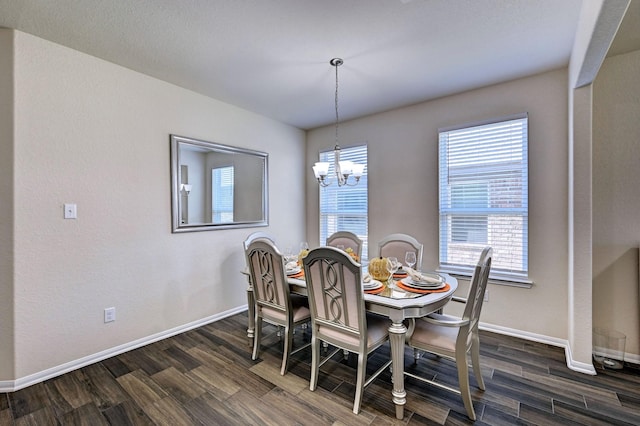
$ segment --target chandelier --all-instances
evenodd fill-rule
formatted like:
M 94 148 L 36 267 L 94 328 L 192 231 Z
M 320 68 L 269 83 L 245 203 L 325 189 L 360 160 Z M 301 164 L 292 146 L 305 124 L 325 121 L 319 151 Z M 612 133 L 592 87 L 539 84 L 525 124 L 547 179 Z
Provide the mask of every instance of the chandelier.
M 330 59 L 330 64 L 335 67 L 336 78 L 335 93 L 335 136 L 334 159 L 334 168 L 336 175 L 336 180 L 339 186 L 353 186 L 357 185 L 364 170 L 364 165 L 348 161 L 340 161 L 340 154 L 341 150 L 338 141 L 339 116 L 338 109 L 338 67 L 344 63 L 343 59 L 337 58 Z M 330 164 L 329 162 L 316 162 L 313 168 L 314 175 L 321 187 L 328 187 L 331 183 L 328 175 Z M 354 180 L 349 181 L 349 176 L 353 176 Z

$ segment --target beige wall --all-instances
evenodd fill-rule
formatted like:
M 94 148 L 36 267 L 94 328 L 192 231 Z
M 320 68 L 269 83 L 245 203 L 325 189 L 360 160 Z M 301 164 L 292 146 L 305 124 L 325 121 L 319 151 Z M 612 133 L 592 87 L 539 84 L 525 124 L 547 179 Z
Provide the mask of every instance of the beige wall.
M 241 308 L 246 304 L 246 283 L 239 272 L 245 266 L 241 243 L 250 232 L 261 230 L 272 233 L 279 242 L 292 244 L 304 238 L 303 166 L 295 160 L 304 157 L 304 132 L 263 117 L 26 34 L 15 31 L 15 114 L 14 163 L 0 155 L 3 173 L 13 165 L 15 174 L 15 244 L 3 237 L 11 232 L 2 224 L 1 253 L 15 251 L 15 276 L 7 281 L 3 267 L 2 291 L 13 286 L 15 296 L 2 299 L 2 312 L 14 305 L 15 336 L 12 344 L 2 328 L 0 382 L 18 379 L 25 383 L 64 365 L 208 318 Z M 269 152 L 270 180 L 270 227 L 263 228 L 172 234 L 170 212 L 169 139 L 170 133 Z M 6 143 L 8 113 L 4 95 L 1 102 L 2 153 L 12 146 Z M 78 203 L 78 220 L 63 220 L 63 203 Z M 107 324 L 103 323 L 103 309 L 115 306 L 117 321 Z M 4 60 L 8 40 L 14 33 L 6 29 L 0 39 Z M 2 210 L 11 199 L 11 188 L 1 187 Z M 1 70 L 0 90 L 6 91 L 6 72 Z
M 438 128 L 524 112 L 529 112 L 529 262 L 530 276 L 535 283 L 531 289 L 489 285 L 489 302 L 484 305 L 481 321 L 495 326 L 518 330 L 524 335 L 539 335 L 558 341 L 567 339 L 567 215 L 567 130 L 568 116 L 567 93 L 567 70 L 563 69 L 351 121 L 340 125 L 341 146 L 368 143 L 369 199 L 369 247 L 376 247 L 379 239 L 392 232 L 410 233 L 425 244 L 423 268 L 435 268 L 438 264 Z M 318 243 L 318 190 L 310 170 L 307 176 L 307 233 L 310 243 Z M 307 164 L 312 164 L 317 158 L 319 150 L 331 149 L 333 129 L 329 126 L 308 132 Z M 467 286 L 464 282 L 460 292 L 466 292 Z
M 604 63 L 594 84 L 593 97 L 594 101 L 593 176 L 593 325 L 622 332 L 627 336 L 627 353 L 631 361 L 640 362 L 640 314 L 638 299 L 638 248 L 640 244 L 640 120 L 640 50 L 608 58 Z
M 13 129 L 13 31 L 0 29 L 0 217 L 4 218 L 0 222 L 0 380 L 5 377 L 13 377 L 14 371 L 13 340 L 13 254 L 12 246 L 14 221 L 13 211 Z

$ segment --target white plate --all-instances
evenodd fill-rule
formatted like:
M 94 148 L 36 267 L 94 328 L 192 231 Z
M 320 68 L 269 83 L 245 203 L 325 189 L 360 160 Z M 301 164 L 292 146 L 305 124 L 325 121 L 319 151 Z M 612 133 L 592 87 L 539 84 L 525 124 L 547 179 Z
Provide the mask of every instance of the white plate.
M 379 288 L 383 286 L 383 284 L 379 281 L 375 280 L 371 280 L 371 281 L 364 283 L 366 282 L 363 282 L 363 286 L 364 290 L 374 290 Z
M 409 287 L 418 289 L 433 290 L 444 288 L 446 286 L 446 282 L 443 281 L 439 283 L 416 282 L 409 277 L 400 280 L 403 284 Z
M 294 275 L 302 271 L 301 267 L 296 267 L 298 268 L 291 269 L 287 269 L 286 272 L 287 275 Z

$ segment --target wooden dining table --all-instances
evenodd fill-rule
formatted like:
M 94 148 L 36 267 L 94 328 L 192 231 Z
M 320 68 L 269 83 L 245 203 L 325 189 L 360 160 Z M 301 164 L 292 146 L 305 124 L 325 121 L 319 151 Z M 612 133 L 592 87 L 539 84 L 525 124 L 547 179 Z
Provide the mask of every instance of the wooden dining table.
M 450 287 L 447 291 L 421 294 L 404 290 L 398 287 L 387 288 L 380 294 L 370 294 L 365 292 L 364 297 L 366 310 L 389 318 L 391 322 L 389 329 L 389 337 L 392 361 L 393 381 L 392 399 L 396 409 L 396 419 L 404 419 L 404 406 L 406 402 L 406 392 L 404 386 L 404 352 L 407 329 L 404 323 L 404 319 L 419 318 L 442 309 L 451 299 L 458 286 L 457 279 L 447 274 L 439 273 Z M 250 284 L 247 290 L 248 306 L 248 323 L 247 334 L 251 342 L 255 331 L 254 304 L 253 291 Z M 288 277 L 287 279 L 292 293 L 303 295 L 307 295 L 306 283 L 304 278 L 296 278 Z

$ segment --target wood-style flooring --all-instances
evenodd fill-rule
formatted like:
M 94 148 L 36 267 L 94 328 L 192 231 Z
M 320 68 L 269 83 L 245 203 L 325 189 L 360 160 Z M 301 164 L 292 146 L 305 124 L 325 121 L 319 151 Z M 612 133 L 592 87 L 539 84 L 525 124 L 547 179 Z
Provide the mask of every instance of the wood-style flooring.
M 356 359 L 352 356 L 344 360 L 341 355 L 323 366 L 318 389 L 314 392 L 309 391 L 310 353 L 306 350 L 293 355 L 289 374 L 279 375 L 282 343 L 275 334 L 265 340 L 260 358 L 253 362 L 246 335 L 246 313 L 236 315 L 156 343 L 120 355 L 12 393 L 0 394 L 0 425 L 329 425 L 449 425 L 470 424 L 459 396 L 421 383 L 411 378 L 406 378 L 407 398 L 404 420 L 396 420 L 392 402 L 390 373 L 385 372 L 364 391 L 362 412 L 358 415 L 352 414 Z M 596 377 L 568 370 L 562 349 L 486 332 L 481 333 L 481 359 L 487 391 L 478 390 L 473 376 L 471 381 L 477 424 L 504 425 L 640 425 L 640 370 L 628 365 L 622 370 L 599 370 Z M 405 353 L 406 367 L 451 384 L 457 384 L 456 370 L 451 362 L 426 356 L 414 366 L 412 352 L 408 348 Z M 373 371 L 390 355 L 387 344 L 369 358 L 369 371 Z M 295 336 L 298 343 L 310 337 L 299 329 Z

